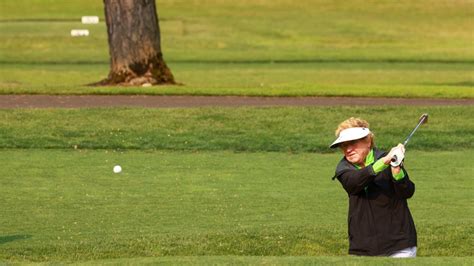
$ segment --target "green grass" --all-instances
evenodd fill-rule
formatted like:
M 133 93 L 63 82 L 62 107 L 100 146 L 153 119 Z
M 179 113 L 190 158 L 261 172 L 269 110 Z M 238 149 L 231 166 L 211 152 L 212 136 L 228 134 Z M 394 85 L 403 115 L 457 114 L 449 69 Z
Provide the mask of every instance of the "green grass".
M 89 261 L 83 264 L 115 265 L 120 264 L 132 265 L 153 264 L 180 265 L 373 265 L 377 266 L 382 265 L 440 265 L 444 266 L 449 265 L 471 265 L 473 257 L 419 257 L 415 259 L 407 260 L 395 260 L 387 258 L 369 258 L 342 256 L 335 257 L 333 256 L 287 256 L 283 257 L 259 256 L 187 256 L 184 257 L 174 256 L 172 257 L 146 258 L 124 259 L 120 259 Z
M 445 2 L 432 0 L 416 1 L 350 1 L 300 1 L 296 4 L 290 0 L 272 1 L 241 1 L 237 3 L 218 0 L 192 1 L 159 1 L 158 10 L 162 22 L 163 44 L 165 52 L 170 58 L 190 60 L 255 60 L 336 59 L 364 59 L 451 60 L 474 61 L 473 38 L 471 33 L 474 29 L 471 19 L 474 14 L 472 1 Z M 66 41 L 61 45 L 72 53 L 77 47 L 68 35 L 71 26 L 78 26 L 82 15 L 98 15 L 103 19 L 103 7 L 101 1 L 51 1 L 46 5 L 44 1 L 6 0 L 2 2 L 3 31 L 2 39 L 10 42 L 1 42 L 3 49 L 16 49 L 15 44 L 47 47 L 58 41 Z M 102 22 L 99 26 L 90 26 L 94 30 L 92 39 L 77 41 L 84 44 L 89 43 L 90 50 L 102 50 L 102 56 L 98 58 L 76 51 L 74 58 L 80 57 L 84 60 L 99 59 L 107 62 L 107 51 L 105 26 Z M 75 61 L 54 49 L 48 49 L 34 55 L 39 61 Z M 18 49 L 19 53 L 9 54 L 4 60 L 38 61 L 21 53 L 28 50 Z M 26 19 L 67 19 L 56 23 L 21 21 Z
M 142 259 L 129 259 L 101 260 L 97 262 L 86 262 L 85 264 L 99 264 L 103 265 L 116 264 L 136 265 L 149 264 L 184 265 L 269 265 L 358 265 L 430 265 L 440 265 L 444 266 L 449 265 L 471 265 L 473 258 L 469 257 L 462 258 L 456 257 L 437 257 L 439 258 L 426 257 L 418 258 L 414 260 L 404 260 L 394 261 L 393 259 L 381 258 L 375 258 L 339 257 L 312 257 L 306 256 L 290 257 L 271 257 L 267 256 L 263 257 L 235 256 L 211 256 L 178 257 L 173 257 L 150 258 Z
M 165 57 L 178 81 L 185 86 L 149 88 L 93 88 L 82 86 L 106 77 L 108 70 L 108 49 L 104 23 L 86 26 L 80 24 L 80 15 L 100 15 L 103 22 L 102 1 L 47 1 L 21 1 L 6 0 L 1 2 L 2 18 L 0 25 L 0 93 L 83 94 L 156 94 L 304 96 L 308 95 L 331 96 L 337 95 L 364 96 L 473 98 L 474 51 L 473 46 L 473 1 L 362 1 L 298 1 L 242 1 L 238 2 L 214 0 L 208 1 L 159 1 L 158 8 L 161 20 L 162 44 Z M 89 38 L 70 38 L 69 29 L 83 27 L 92 31 Z
M 214 152 L 136 151 L 119 152 L 112 150 L 4 150 L 0 151 L 2 164 L 0 185 L 2 217 L 0 259 L 11 262 L 76 262 L 107 259 L 138 258 L 145 262 L 153 259 L 143 257 L 184 256 L 342 256 L 347 253 L 346 229 L 347 197 L 339 183 L 330 179 L 340 154 L 237 153 L 221 151 Z M 417 187 L 415 195 L 409 202 L 418 229 L 419 257 L 445 256 L 460 257 L 456 261 L 464 263 L 472 259 L 473 210 L 471 158 L 474 154 L 472 150 L 447 152 L 433 152 L 411 151 L 405 165 Z M 197 261 L 232 261 L 232 259 L 202 257 Z M 122 174 L 112 174 L 112 166 L 122 164 Z M 314 259 L 322 262 L 326 260 L 340 262 L 340 257 Z M 252 258 L 250 262 L 259 263 L 264 258 Z M 430 258 L 435 262 L 442 262 L 443 258 Z M 271 257 L 270 261 L 280 262 L 279 258 Z M 280 259 L 291 263 L 292 257 Z M 355 259 L 354 263 L 368 261 Z M 310 259 L 294 259 L 303 262 Z M 161 260 L 174 260 L 170 257 Z
M 0 148 L 43 148 L 132 149 L 203 150 L 262 151 L 304 152 L 312 151 L 329 152 L 328 146 L 334 139 L 334 132 L 339 122 L 351 116 L 361 117 L 371 122 L 371 129 L 375 132 L 377 145 L 387 148 L 403 141 L 414 127 L 422 113 L 430 113 L 429 123 L 420 128 L 409 144 L 408 149 L 423 150 L 449 150 L 472 149 L 474 141 L 474 126 L 473 121 L 474 111 L 473 107 L 398 107 L 329 107 L 229 108 L 190 108 L 148 109 L 138 108 L 54 109 L 30 109 L 0 110 Z
M 289 63 L 276 63 L 272 64 L 262 63 L 184 63 L 177 62 L 169 64 L 177 80 L 185 83 L 184 86 L 134 87 L 89 87 L 83 86 L 105 77 L 109 67 L 104 64 L 33 64 L 8 64 L 5 69 L 0 69 L 0 73 L 5 77 L 0 83 L 0 94 L 133 94 L 168 95 L 236 95 L 259 96 L 348 96 L 397 97 L 474 98 L 472 78 L 473 74 L 471 64 L 417 63 L 377 63 L 363 62 L 333 63 L 329 62 Z

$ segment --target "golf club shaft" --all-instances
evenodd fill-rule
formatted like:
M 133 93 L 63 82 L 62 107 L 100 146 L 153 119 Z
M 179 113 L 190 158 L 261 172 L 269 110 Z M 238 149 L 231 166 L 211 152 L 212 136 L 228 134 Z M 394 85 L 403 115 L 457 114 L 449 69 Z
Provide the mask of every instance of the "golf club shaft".
M 403 144 L 405 147 L 413 135 L 416 131 L 423 123 L 425 119 L 425 117 L 423 117 L 417 125 L 412 131 L 406 139 Z
M 409 141 L 418 128 L 423 124 L 426 123 L 428 116 L 428 114 L 423 114 L 420 119 L 417 125 L 416 126 L 409 135 L 404 142 L 403 145 L 406 146 Z M 396 162 L 398 159 L 396 155 L 394 155 L 391 160 L 391 162 Z

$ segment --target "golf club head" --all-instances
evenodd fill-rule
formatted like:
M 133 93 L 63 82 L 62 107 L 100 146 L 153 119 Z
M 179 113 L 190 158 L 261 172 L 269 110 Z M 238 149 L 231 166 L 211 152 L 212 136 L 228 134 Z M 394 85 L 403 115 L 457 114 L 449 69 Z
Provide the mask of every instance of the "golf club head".
M 420 125 L 421 124 L 426 124 L 428 121 L 428 115 L 427 113 L 423 113 L 419 120 Z

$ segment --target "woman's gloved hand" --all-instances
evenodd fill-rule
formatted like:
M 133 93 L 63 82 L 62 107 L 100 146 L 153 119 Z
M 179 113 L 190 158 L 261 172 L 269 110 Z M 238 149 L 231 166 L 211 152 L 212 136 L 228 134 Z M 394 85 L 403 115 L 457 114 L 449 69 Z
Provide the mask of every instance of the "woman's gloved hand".
M 384 164 L 388 165 L 389 164 L 393 167 L 398 167 L 402 162 L 404 158 L 405 149 L 404 145 L 399 143 L 396 147 L 393 147 L 390 151 L 383 159 Z

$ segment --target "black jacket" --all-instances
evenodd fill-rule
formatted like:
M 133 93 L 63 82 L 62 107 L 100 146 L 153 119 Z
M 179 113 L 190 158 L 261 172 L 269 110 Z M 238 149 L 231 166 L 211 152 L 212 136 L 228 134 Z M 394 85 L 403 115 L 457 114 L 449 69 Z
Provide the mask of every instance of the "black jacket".
M 403 180 L 395 181 L 392 176 L 390 167 L 375 175 L 372 165 L 367 166 L 359 170 L 344 158 L 338 164 L 334 178 L 338 179 L 348 194 L 349 200 L 348 228 L 349 234 L 349 254 L 372 256 L 386 256 L 396 251 L 417 245 L 417 239 L 415 226 L 406 200 L 414 194 L 415 186 L 410 180 L 406 171 Z M 386 154 L 382 151 L 374 149 L 375 162 Z

